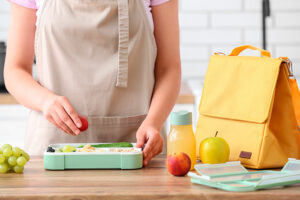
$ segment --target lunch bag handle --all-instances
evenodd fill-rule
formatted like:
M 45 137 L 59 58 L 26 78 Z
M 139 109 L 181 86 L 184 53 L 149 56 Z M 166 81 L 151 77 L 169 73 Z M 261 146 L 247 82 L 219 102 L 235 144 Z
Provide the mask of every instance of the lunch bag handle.
M 245 45 L 243 46 L 236 47 L 234 50 L 233 48 L 232 52 L 228 55 L 231 56 L 237 56 L 243 51 L 247 49 L 249 49 L 256 50 L 261 52 L 261 56 L 266 57 L 271 57 L 271 56 L 270 52 L 259 48 L 255 47 L 251 45 Z

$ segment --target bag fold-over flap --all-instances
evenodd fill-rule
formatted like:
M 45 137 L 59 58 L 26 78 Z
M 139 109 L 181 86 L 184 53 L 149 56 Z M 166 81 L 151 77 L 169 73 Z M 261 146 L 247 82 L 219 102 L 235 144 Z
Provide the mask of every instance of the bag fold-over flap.
M 200 114 L 215 117 L 261 123 L 265 122 L 268 117 L 274 93 L 279 70 L 281 63 L 280 59 L 262 57 L 242 56 L 233 56 L 213 55 L 210 60 L 205 79 L 201 103 L 199 109 Z

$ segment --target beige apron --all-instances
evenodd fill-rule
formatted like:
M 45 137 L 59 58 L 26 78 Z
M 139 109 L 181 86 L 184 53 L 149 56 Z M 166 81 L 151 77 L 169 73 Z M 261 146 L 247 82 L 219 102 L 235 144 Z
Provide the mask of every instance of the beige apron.
M 156 57 L 156 42 L 148 20 L 142 0 L 45 0 L 41 10 L 41 14 L 37 24 L 35 47 L 37 63 L 37 78 L 41 85 L 59 95 L 67 97 L 79 114 L 87 117 L 89 124 L 89 129 L 78 136 L 71 136 L 60 130 L 46 120 L 42 113 L 34 111 L 30 113 L 25 141 L 25 149 L 32 155 L 41 154 L 49 144 L 57 143 L 94 142 L 112 142 L 123 141 L 136 142 L 136 131 L 145 118 L 149 108 L 155 81 L 154 74 L 154 69 Z

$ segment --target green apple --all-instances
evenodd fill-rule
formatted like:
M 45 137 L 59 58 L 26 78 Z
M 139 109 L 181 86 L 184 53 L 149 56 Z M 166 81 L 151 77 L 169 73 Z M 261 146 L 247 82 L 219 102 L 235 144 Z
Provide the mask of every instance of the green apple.
M 229 160 L 230 150 L 228 143 L 222 138 L 221 137 L 217 137 L 218 132 L 216 132 L 215 137 L 209 137 L 203 140 L 200 144 L 200 156 L 202 163 L 214 164 L 223 163 L 227 162 Z

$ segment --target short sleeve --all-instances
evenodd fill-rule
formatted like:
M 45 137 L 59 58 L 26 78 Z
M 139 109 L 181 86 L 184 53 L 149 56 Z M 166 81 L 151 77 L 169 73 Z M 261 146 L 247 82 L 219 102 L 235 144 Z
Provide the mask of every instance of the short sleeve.
M 170 0 L 149 0 L 151 1 L 150 5 L 152 6 L 156 6 L 167 2 Z
M 8 1 L 19 5 L 24 7 L 33 9 L 37 9 L 37 7 L 36 0 L 8 0 Z

